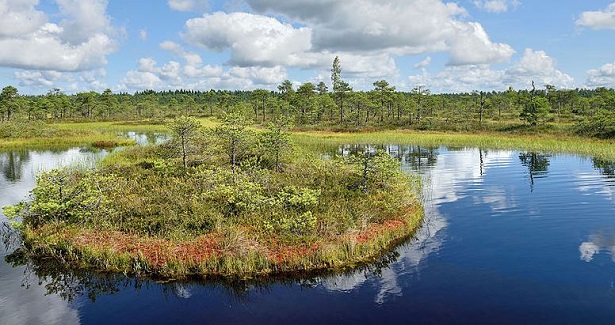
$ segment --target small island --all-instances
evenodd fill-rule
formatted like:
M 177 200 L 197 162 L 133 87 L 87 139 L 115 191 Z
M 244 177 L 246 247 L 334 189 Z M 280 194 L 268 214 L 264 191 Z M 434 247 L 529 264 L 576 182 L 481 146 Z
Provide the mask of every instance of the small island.
M 269 123 L 266 129 L 254 130 L 241 114 L 226 113 L 216 127 L 204 128 L 195 118 L 179 117 L 168 125 L 173 137 L 165 144 L 131 147 L 109 156 L 94 170 L 60 169 L 41 173 L 28 201 L 4 208 L 4 212 L 12 221 L 24 241 L 18 253 L 31 257 L 53 258 L 72 267 L 167 279 L 179 279 L 189 277 L 251 277 L 323 270 L 345 269 L 373 261 L 412 235 L 421 223 L 423 213 L 419 196 L 420 181 L 418 177 L 402 173 L 399 163 L 386 153 L 367 149 L 349 157 L 330 157 L 306 148 L 294 147 L 286 130 L 291 126 L 283 116 Z

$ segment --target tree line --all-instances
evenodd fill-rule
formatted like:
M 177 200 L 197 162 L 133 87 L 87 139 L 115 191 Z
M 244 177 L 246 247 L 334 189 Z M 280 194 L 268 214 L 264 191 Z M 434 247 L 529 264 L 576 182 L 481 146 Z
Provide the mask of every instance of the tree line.
M 325 82 L 294 84 L 288 80 L 283 81 L 276 90 L 256 89 L 251 91 L 207 90 L 143 91 L 133 93 L 113 93 L 109 88 L 101 93 L 93 91 L 67 94 L 56 88 L 43 95 L 20 95 L 14 86 L 5 86 L 0 95 L 0 120 L 5 121 L 16 119 L 37 120 L 112 120 L 172 118 L 179 116 L 219 116 L 224 113 L 239 112 L 255 123 L 263 125 L 280 117 L 292 117 L 297 128 L 354 129 L 392 127 L 467 131 L 505 122 L 519 122 L 532 126 L 553 122 L 560 123 L 575 123 L 577 131 L 592 136 L 615 137 L 615 90 L 611 88 L 579 89 L 558 89 L 551 84 L 540 88 L 532 82 L 532 88 L 515 90 L 511 87 L 502 91 L 481 91 L 434 94 L 425 85 L 419 85 L 408 91 L 398 90 L 386 80 L 373 81 L 373 89 L 356 91 L 343 79 L 340 61 L 336 56 L 331 71 L 331 88 Z

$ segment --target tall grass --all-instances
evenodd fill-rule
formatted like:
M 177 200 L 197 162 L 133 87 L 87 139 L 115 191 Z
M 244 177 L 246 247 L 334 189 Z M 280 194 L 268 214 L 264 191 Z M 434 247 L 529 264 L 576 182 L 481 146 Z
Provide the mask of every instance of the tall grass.
M 496 133 L 483 133 L 475 134 L 403 131 L 380 131 L 382 132 L 362 133 L 306 132 L 293 133 L 293 139 L 298 146 L 304 146 L 313 150 L 328 148 L 333 145 L 338 145 L 355 143 L 372 144 L 413 144 L 436 147 L 443 145 L 453 147 L 479 147 L 487 149 L 502 149 L 535 151 L 553 153 L 567 153 L 585 155 L 610 160 L 615 160 L 615 141 L 583 138 L 572 136 L 564 136 L 554 137 L 550 135 L 511 135 Z

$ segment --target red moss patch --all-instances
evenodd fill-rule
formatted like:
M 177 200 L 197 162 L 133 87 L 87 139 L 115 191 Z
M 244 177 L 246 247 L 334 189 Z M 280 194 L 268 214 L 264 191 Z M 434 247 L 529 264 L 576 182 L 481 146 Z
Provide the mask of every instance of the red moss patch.
M 165 239 L 145 238 L 116 231 L 98 231 L 87 230 L 80 232 L 72 241 L 76 248 L 84 248 L 113 251 L 121 254 L 126 253 L 134 257 L 141 256 L 152 268 L 157 269 L 172 261 L 176 261 L 185 264 L 198 264 L 209 258 L 220 256 L 222 252 L 219 247 L 220 238 L 220 234 L 210 234 L 201 236 L 189 241 L 176 243 Z

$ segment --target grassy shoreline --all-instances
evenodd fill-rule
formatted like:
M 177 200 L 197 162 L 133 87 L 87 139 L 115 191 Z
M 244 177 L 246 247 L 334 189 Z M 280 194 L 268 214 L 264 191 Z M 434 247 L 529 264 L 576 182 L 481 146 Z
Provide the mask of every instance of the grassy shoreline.
M 94 170 L 54 170 L 40 174 L 30 201 L 4 208 L 5 215 L 16 222 L 23 239 L 22 253 L 30 257 L 47 257 L 76 267 L 159 278 L 180 279 L 194 276 L 244 278 L 329 270 L 343 270 L 374 261 L 417 231 L 423 217 L 420 195 L 420 177 L 403 174 L 397 161 L 383 152 L 326 160 L 320 158 L 318 152 L 297 151 L 271 152 L 263 136 L 276 136 L 276 144 L 285 141 L 275 129 L 256 131 L 246 126 L 243 130 L 235 130 L 236 124 L 229 124 L 236 142 L 228 141 L 226 129 L 209 130 L 189 141 L 196 147 L 189 156 L 181 155 L 179 137 L 164 144 L 131 148 L 112 154 Z M 229 143 L 235 144 L 242 140 L 238 154 L 239 164 L 230 161 Z
M 24 233 L 25 240 L 24 246 L 19 253 L 29 257 L 44 257 L 54 259 L 58 262 L 75 268 L 123 274 L 167 280 L 175 280 L 193 278 L 226 278 L 247 279 L 259 277 L 276 277 L 297 274 L 349 270 L 375 262 L 382 256 L 404 242 L 414 234 L 423 220 L 422 208 L 417 203 L 408 207 L 404 214 L 386 222 L 369 224 L 363 230 L 337 236 L 333 241 L 318 240 L 311 243 L 300 243 L 293 245 L 281 244 L 274 238 L 265 239 L 267 247 L 264 254 L 251 251 L 225 251 L 222 241 L 223 234 L 215 233 L 185 241 L 176 241 L 150 237 L 144 238 L 117 232 L 103 232 L 58 226 L 35 230 L 29 230 Z
M 352 226 L 323 238 L 316 233 L 280 241 L 278 237 L 241 222 L 228 226 L 219 226 L 204 234 L 181 238 L 152 236 L 115 230 L 56 222 L 37 227 L 23 227 L 24 245 L 22 252 L 30 256 L 47 256 L 76 267 L 167 279 L 182 279 L 190 277 L 218 277 L 247 278 L 332 270 L 344 270 L 375 261 L 382 255 L 414 234 L 420 225 L 423 216 L 414 183 L 400 179 L 391 192 L 374 194 L 361 200 L 377 202 L 384 194 L 388 203 L 396 207 L 399 211 L 378 222 L 351 222 Z M 346 144 L 413 144 L 426 146 L 477 147 L 492 149 L 556 152 L 595 156 L 604 159 L 615 159 L 615 141 L 599 140 L 550 134 L 528 135 L 493 133 L 456 133 L 394 130 L 386 131 L 351 133 L 318 131 L 294 132 L 290 136 L 300 149 L 296 155 L 321 152 L 323 148 Z M 150 153 L 129 154 L 122 159 L 112 158 L 112 162 L 125 168 L 139 166 L 148 169 L 160 169 L 164 178 L 175 177 L 176 167 L 169 169 L 169 164 L 153 159 Z M 58 127 L 67 130 L 104 129 L 135 131 L 135 125 L 111 122 L 97 122 L 81 124 L 63 124 Z M 298 181 L 297 186 L 306 186 L 313 175 L 302 170 L 302 174 L 285 176 L 276 183 L 278 187 L 286 181 Z M 137 131 L 164 132 L 164 125 L 138 125 Z M 210 120 L 200 120 L 207 125 L 216 125 Z M 207 171 L 206 175 L 215 175 L 219 171 Z M 326 227 L 328 220 L 316 227 Z M 330 218 L 335 212 L 326 211 Z M 408 199 L 402 202 L 394 197 Z M 275 198 L 275 193 L 268 200 Z
M 518 150 L 524 150 L 554 153 L 566 153 L 593 156 L 604 159 L 615 160 L 615 139 L 606 140 L 569 135 L 558 132 L 545 132 L 535 131 L 535 133 L 519 134 L 494 131 L 470 132 L 450 132 L 407 130 L 399 129 L 395 130 L 357 132 L 307 131 L 296 131 L 291 134 L 293 140 L 299 145 L 303 145 L 318 149 L 323 146 L 340 145 L 353 143 L 372 144 L 413 144 L 429 146 L 472 147 L 479 147 L 487 149 Z M 129 145 L 135 143 L 129 140 L 117 138 L 117 133 L 130 131 L 139 132 L 152 132 L 169 133 L 167 125 L 145 121 L 70 122 L 54 123 L 53 126 L 60 130 L 78 132 L 73 135 L 54 137 L 6 139 L 0 139 L 0 149 L 63 147 L 78 145 L 89 145 L 98 141 L 119 141 L 117 145 Z M 197 120 L 205 127 L 213 127 L 219 123 L 211 118 L 201 118 Z M 85 135 L 79 132 L 90 133 Z
M 301 132 L 293 132 L 293 139 L 297 144 L 317 148 L 325 146 L 351 144 L 410 144 L 436 147 L 444 145 L 450 147 L 479 147 L 485 149 L 520 150 L 537 151 L 551 153 L 564 153 L 584 155 L 611 160 L 615 160 L 615 140 L 604 140 L 576 137 L 555 136 L 547 134 L 539 135 L 514 135 L 499 133 L 453 133 L 428 131 L 428 132 L 398 130 L 394 131 L 386 131 L 350 133 L 343 133 L 319 131 Z

